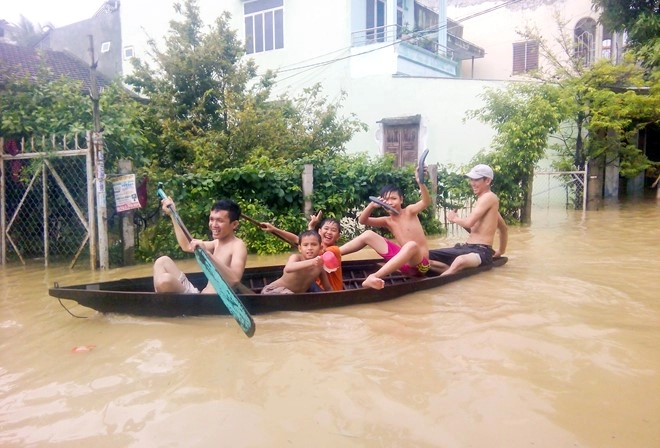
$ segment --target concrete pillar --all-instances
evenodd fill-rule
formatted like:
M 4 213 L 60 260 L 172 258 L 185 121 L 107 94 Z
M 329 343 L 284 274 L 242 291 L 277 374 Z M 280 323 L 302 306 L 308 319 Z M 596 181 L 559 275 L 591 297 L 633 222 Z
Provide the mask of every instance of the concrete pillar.
M 312 200 L 313 190 L 313 164 L 305 164 L 304 169 L 302 175 L 302 183 L 304 203 L 304 213 L 307 219 L 309 219 L 313 213 L 313 204 Z
M 135 239 L 134 210 L 132 209 L 121 213 L 122 218 L 121 223 L 123 247 L 123 266 L 135 265 Z M 118 161 L 119 174 L 131 174 L 133 171 L 132 161 L 127 159 L 122 159 Z

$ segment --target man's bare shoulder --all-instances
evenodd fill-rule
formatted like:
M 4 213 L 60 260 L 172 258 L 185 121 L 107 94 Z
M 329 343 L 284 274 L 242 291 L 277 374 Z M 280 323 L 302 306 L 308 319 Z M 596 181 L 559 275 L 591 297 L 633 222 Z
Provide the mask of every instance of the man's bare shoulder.
M 222 248 L 224 250 L 234 252 L 236 251 L 247 250 L 247 246 L 243 240 L 235 236 L 233 236 L 226 239 L 220 240 L 214 240 L 215 246 L 218 249 Z
M 495 204 L 498 205 L 499 203 L 499 199 L 497 195 L 493 192 L 492 191 L 488 191 L 477 198 L 477 203 L 480 204 L 484 204 L 491 205 Z

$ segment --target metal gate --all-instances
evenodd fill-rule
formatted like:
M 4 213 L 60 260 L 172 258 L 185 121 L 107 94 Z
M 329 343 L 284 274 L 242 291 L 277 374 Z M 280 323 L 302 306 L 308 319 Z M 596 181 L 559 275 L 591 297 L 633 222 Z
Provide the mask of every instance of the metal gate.
M 95 269 L 97 246 L 95 241 L 93 155 L 91 132 L 83 136 L 79 135 L 14 141 L 0 137 L 0 237 L 1 263 L 6 264 L 8 260 L 18 260 L 25 265 L 27 259 L 43 259 L 46 267 L 51 260 L 69 261 L 72 268 L 84 254 L 89 260 L 91 269 Z
M 587 199 L 587 170 L 582 171 L 536 171 L 535 175 L 532 200 L 533 208 L 550 208 L 555 207 L 562 208 L 566 210 L 579 210 L 586 211 Z

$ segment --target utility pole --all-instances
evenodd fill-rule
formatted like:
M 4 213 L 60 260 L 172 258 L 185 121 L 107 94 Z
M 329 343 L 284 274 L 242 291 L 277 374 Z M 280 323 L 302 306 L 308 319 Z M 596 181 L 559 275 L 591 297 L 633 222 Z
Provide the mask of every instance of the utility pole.
M 102 271 L 109 268 L 109 258 L 107 226 L 107 210 L 106 197 L 105 174 L 104 152 L 102 135 L 100 127 L 99 96 L 96 74 L 97 61 L 94 56 L 94 43 L 93 36 L 89 35 L 91 61 L 90 70 L 90 95 L 93 107 L 92 114 L 93 112 L 94 130 L 92 136 L 92 142 L 95 156 L 96 178 L 96 204 L 98 233 L 99 261 L 99 267 Z

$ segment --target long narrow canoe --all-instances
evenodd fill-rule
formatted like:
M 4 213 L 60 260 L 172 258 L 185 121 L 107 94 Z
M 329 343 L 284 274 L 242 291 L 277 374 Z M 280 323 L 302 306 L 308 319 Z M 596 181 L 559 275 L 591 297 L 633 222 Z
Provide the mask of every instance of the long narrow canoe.
M 431 271 L 425 278 L 412 278 L 395 273 L 385 278 L 386 286 L 380 290 L 360 287 L 363 280 L 380 267 L 382 260 L 342 261 L 345 290 L 339 291 L 279 295 L 259 295 L 262 288 L 282 275 L 283 266 L 247 268 L 241 282 L 253 292 L 237 294 L 250 313 L 256 314 L 280 311 L 303 311 L 377 302 L 393 299 L 418 291 L 439 287 L 451 282 L 489 270 L 491 266 L 466 269 L 453 275 L 442 277 Z M 135 315 L 169 317 L 203 315 L 225 315 L 229 312 L 216 294 L 154 293 L 152 277 L 137 278 L 70 286 L 60 286 L 56 283 L 49 291 L 50 295 L 59 299 L 71 299 L 86 307 L 105 313 L 115 313 Z M 191 282 L 201 290 L 206 284 L 207 280 L 202 272 L 186 274 Z M 493 267 L 503 266 L 507 261 L 507 256 L 494 259 Z

